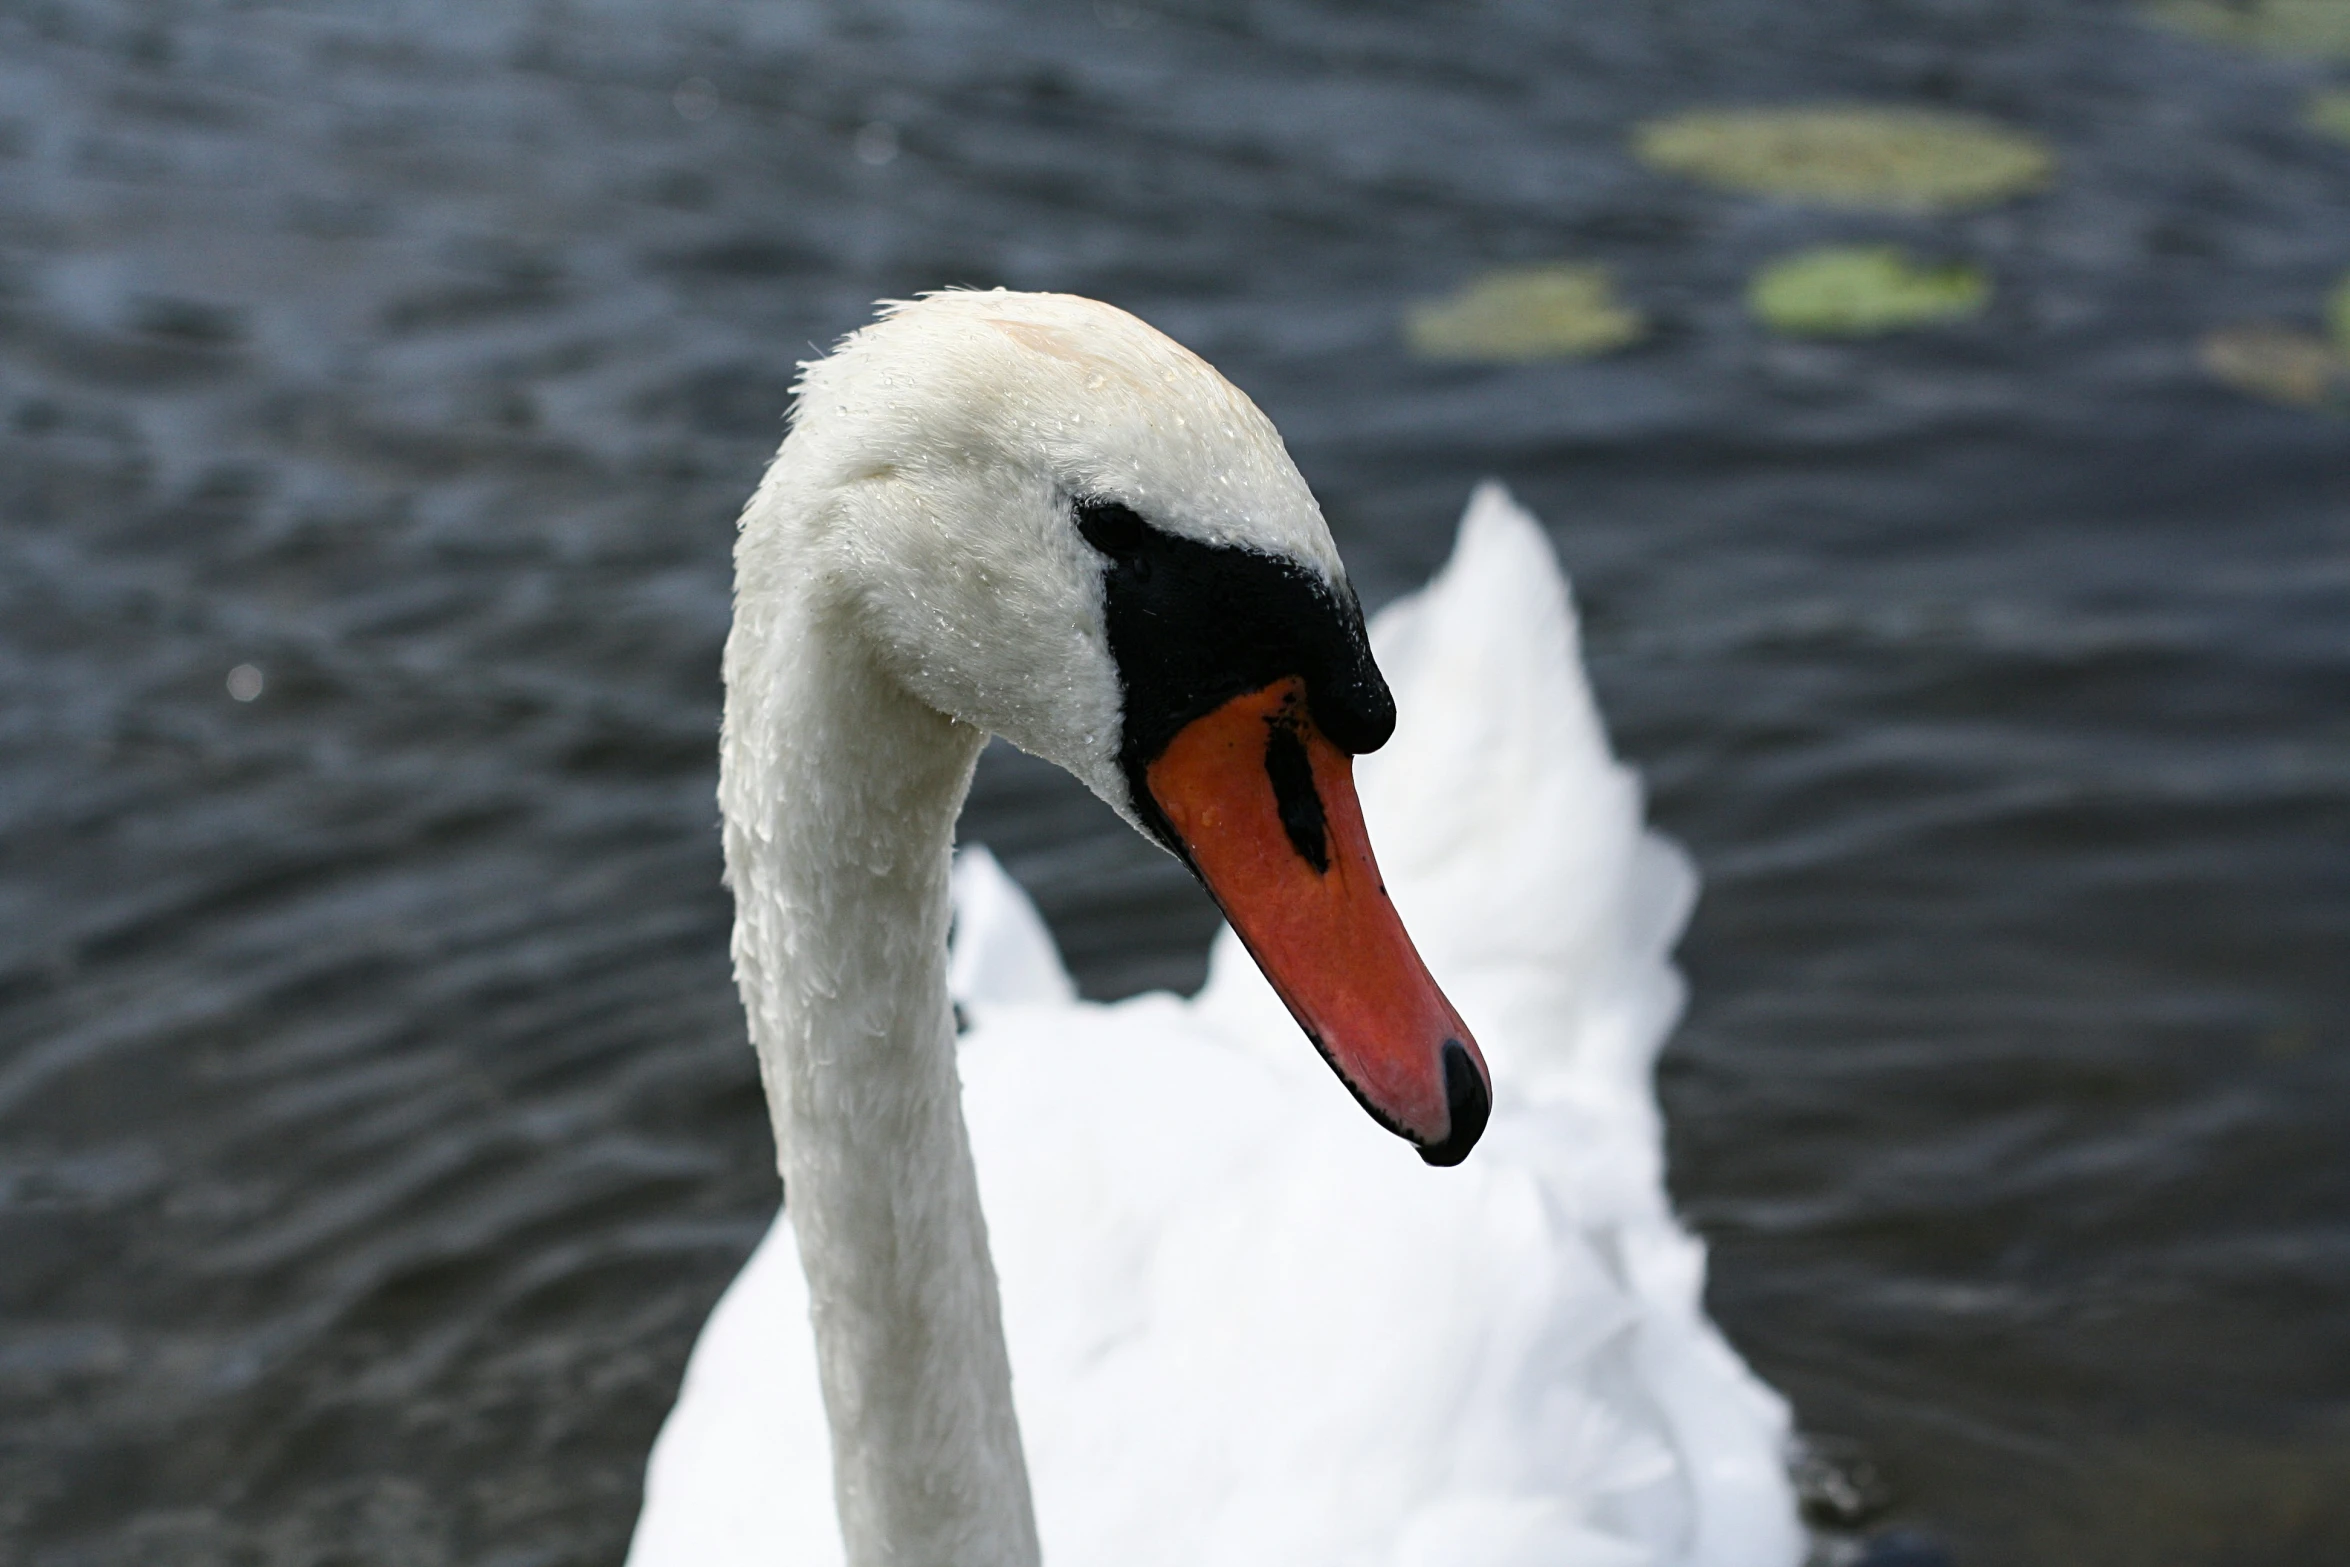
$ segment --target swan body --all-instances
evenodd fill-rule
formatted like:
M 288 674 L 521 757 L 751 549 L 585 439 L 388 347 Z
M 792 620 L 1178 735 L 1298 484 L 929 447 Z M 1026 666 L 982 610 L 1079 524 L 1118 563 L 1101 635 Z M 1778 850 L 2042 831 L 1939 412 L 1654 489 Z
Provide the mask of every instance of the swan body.
M 1082 1003 L 1027 899 L 979 848 L 955 862 L 953 969 L 916 960 L 946 947 L 946 824 L 924 818 L 929 898 L 901 901 L 892 966 L 932 984 L 902 1002 L 944 1016 L 949 980 L 971 1023 L 928 1087 L 960 1097 L 974 1228 L 981 1199 L 1000 1297 L 946 1302 L 951 1323 L 994 1325 L 1016 1412 L 1008 1446 L 963 1471 L 1033 1479 L 1034 1507 L 960 1542 L 867 1554 L 875 1530 L 836 1468 L 863 1438 L 826 1389 L 832 1262 L 808 1228 L 840 1222 L 808 1198 L 805 1117 L 759 1010 L 787 980 L 763 956 L 786 935 L 783 962 L 827 962 L 824 941 L 745 895 L 758 855 L 730 859 L 749 929 L 736 948 L 777 1115 L 790 1203 L 711 1317 L 652 1457 L 630 1567 L 818 1567 L 886 1560 L 941 1566 L 1033 1553 L 1064 1567 L 1792 1567 L 1804 1546 L 1783 1464 L 1787 1407 L 1745 1368 L 1702 1313 L 1703 1250 L 1670 1213 L 1650 1069 L 1682 1002 L 1669 954 L 1695 890 L 1685 857 L 1644 827 L 1638 782 L 1614 760 L 1582 673 L 1569 593 L 1538 525 L 1492 484 L 1472 500 L 1453 560 L 1427 591 L 1382 613 L 1370 634 L 1401 714 L 1393 745 L 1357 764 L 1361 802 L 1396 906 L 1484 1048 L 1494 1101 L 1482 1144 L 1458 1170 L 1423 1169 L 1344 1100 L 1230 927 L 1219 937 L 1201 994 Z M 1062 762 L 1134 819 L 1097 737 L 1115 727 L 1115 702 L 1080 649 L 1056 719 L 1014 739 Z M 826 1009 L 853 1006 L 880 1038 L 890 1005 L 841 972 L 802 984 Z M 1287 474 L 1209 461 L 1254 497 L 1225 516 L 1232 527 L 1290 491 Z M 760 818 L 777 780 L 729 772 L 729 834 Z M 1317 515 L 1280 521 L 1278 547 L 1335 572 Z M 938 1105 L 900 1119 L 957 1153 Z M 949 1382 L 953 1418 L 986 1421 L 985 1396 Z M 976 734 L 952 755 L 944 792 L 959 790 Z M 1197 484 L 1180 461 L 1150 483 Z M 1048 318 L 1074 340 L 1091 319 Z

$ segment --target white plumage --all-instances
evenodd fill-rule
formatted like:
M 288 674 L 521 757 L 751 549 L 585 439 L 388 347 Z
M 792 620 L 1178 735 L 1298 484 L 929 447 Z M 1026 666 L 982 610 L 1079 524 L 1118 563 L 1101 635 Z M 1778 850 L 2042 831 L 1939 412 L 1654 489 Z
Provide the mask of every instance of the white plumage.
M 1362 803 L 1394 902 L 1491 1064 L 1496 1108 L 1483 1142 L 1460 1169 L 1430 1171 L 1349 1102 L 1227 930 L 1201 995 L 1080 1003 L 1035 910 L 981 848 L 958 858 L 952 985 L 973 1021 L 958 1057 L 1045 1562 L 1072 1567 L 1790 1567 L 1804 1545 L 1783 1463 L 1787 1407 L 1746 1369 L 1702 1313 L 1703 1249 L 1670 1214 L 1651 1066 L 1682 1002 L 1669 954 L 1695 889 L 1686 858 L 1644 826 L 1638 781 L 1613 759 L 1582 672 L 1568 588 L 1535 521 L 1490 483 L 1471 502 L 1453 560 L 1427 590 L 1378 616 L 1372 638 L 1402 715 L 1392 743 L 1357 764 Z M 653 1457 L 630 1567 L 834 1567 L 843 1560 L 804 1275 L 781 1217 L 707 1325 Z

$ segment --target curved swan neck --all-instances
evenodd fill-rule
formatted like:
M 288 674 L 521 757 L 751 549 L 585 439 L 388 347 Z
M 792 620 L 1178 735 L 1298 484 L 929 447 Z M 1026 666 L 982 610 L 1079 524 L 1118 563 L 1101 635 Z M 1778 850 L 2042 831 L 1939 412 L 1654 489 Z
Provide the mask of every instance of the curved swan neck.
M 984 736 L 917 701 L 879 670 L 842 609 L 824 602 L 820 573 L 749 560 L 746 547 L 726 660 L 727 696 L 721 782 L 728 876 L 737 900 L 734 961 L 775 1124 L 781 1172 L 809 1287 L 843 1538 L 850 1567 L 1036 1567 L 1038 1549 L 994 1277 L 961 1106 L 945 965 L 953 826 Z

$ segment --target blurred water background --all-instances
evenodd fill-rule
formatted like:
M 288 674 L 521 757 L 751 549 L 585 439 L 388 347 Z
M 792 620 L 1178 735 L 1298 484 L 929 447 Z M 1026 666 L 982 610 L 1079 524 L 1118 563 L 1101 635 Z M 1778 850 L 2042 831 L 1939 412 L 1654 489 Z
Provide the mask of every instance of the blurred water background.
M 1865 1454 L 1906 1523 L 1973 1564 L 2335 1563 L 2350 1543 L 2350 435 L 2319 322 L 2350 256 L 2350 150 L 2308 106 L 2350 68 L 2252 43 L 2327 0 L 2141 11 L 2087 0 L 1480 0 L 1476 3 L 448 0 L 9 0 L 0 6 L 0 1559 L 29 1564 L 592 1564 L 619 1559 L 649 1444 L 696 1327 L 776 1202 L 765 1122 L 729 979 L 711 790 L 731 521 L 777 439 L 793 363 L 866 318 L 872 299 L 951 283 L 1075 290 L 1128 306 L 1209 356 L 1280 423 L 1374 606 L 1423 580 L 1474 479 L 1498 473 L 1547 519 L 1583 596 L 1594 676 L 1617 738 L 1707 880 L 1683 953 L 1695 1004 L 1662 1069 L 1678 1200 L 1713 1245 L 1713 1310 L 1832 1452 Z M 1853 102 L 1965 112 L 2037 140 L 2053 161 L 2037 190 L 1941 211 L 1746 196 L 1639 160 L 1635 127 L 1691 107 Z M 991 751 L 967 822 L 1037 895 L 1090 995 L 1197 982 L 1214 917 L 1183 876 L 1057 773 Z M 1880 336 L 1775 336 L 1746 301 L 1758 270 L 1810 246 L 1894 247 L 1943 272 L 1951 318 Z M 1564 264 L 1637 320 L 1528 363 L 1415 357 L 1411 313 L 1500 269 Z

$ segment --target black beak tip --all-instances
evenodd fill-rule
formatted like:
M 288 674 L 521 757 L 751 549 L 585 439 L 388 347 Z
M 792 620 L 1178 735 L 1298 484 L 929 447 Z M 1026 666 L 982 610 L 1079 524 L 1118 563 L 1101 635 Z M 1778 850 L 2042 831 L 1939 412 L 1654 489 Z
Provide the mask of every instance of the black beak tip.
M 1448 1039 L 1442 1048 L 1449 1116 L 1449 1134 L 1439 1143 L 1419 1146 L 1420 1157 L 1430 1166 L 1449 1167 L 1462 1163 L 1479 1140 L 1490 1118 L 1491 1100 L 1488 1085 L 1464 1046 L 1457 1040 Z

